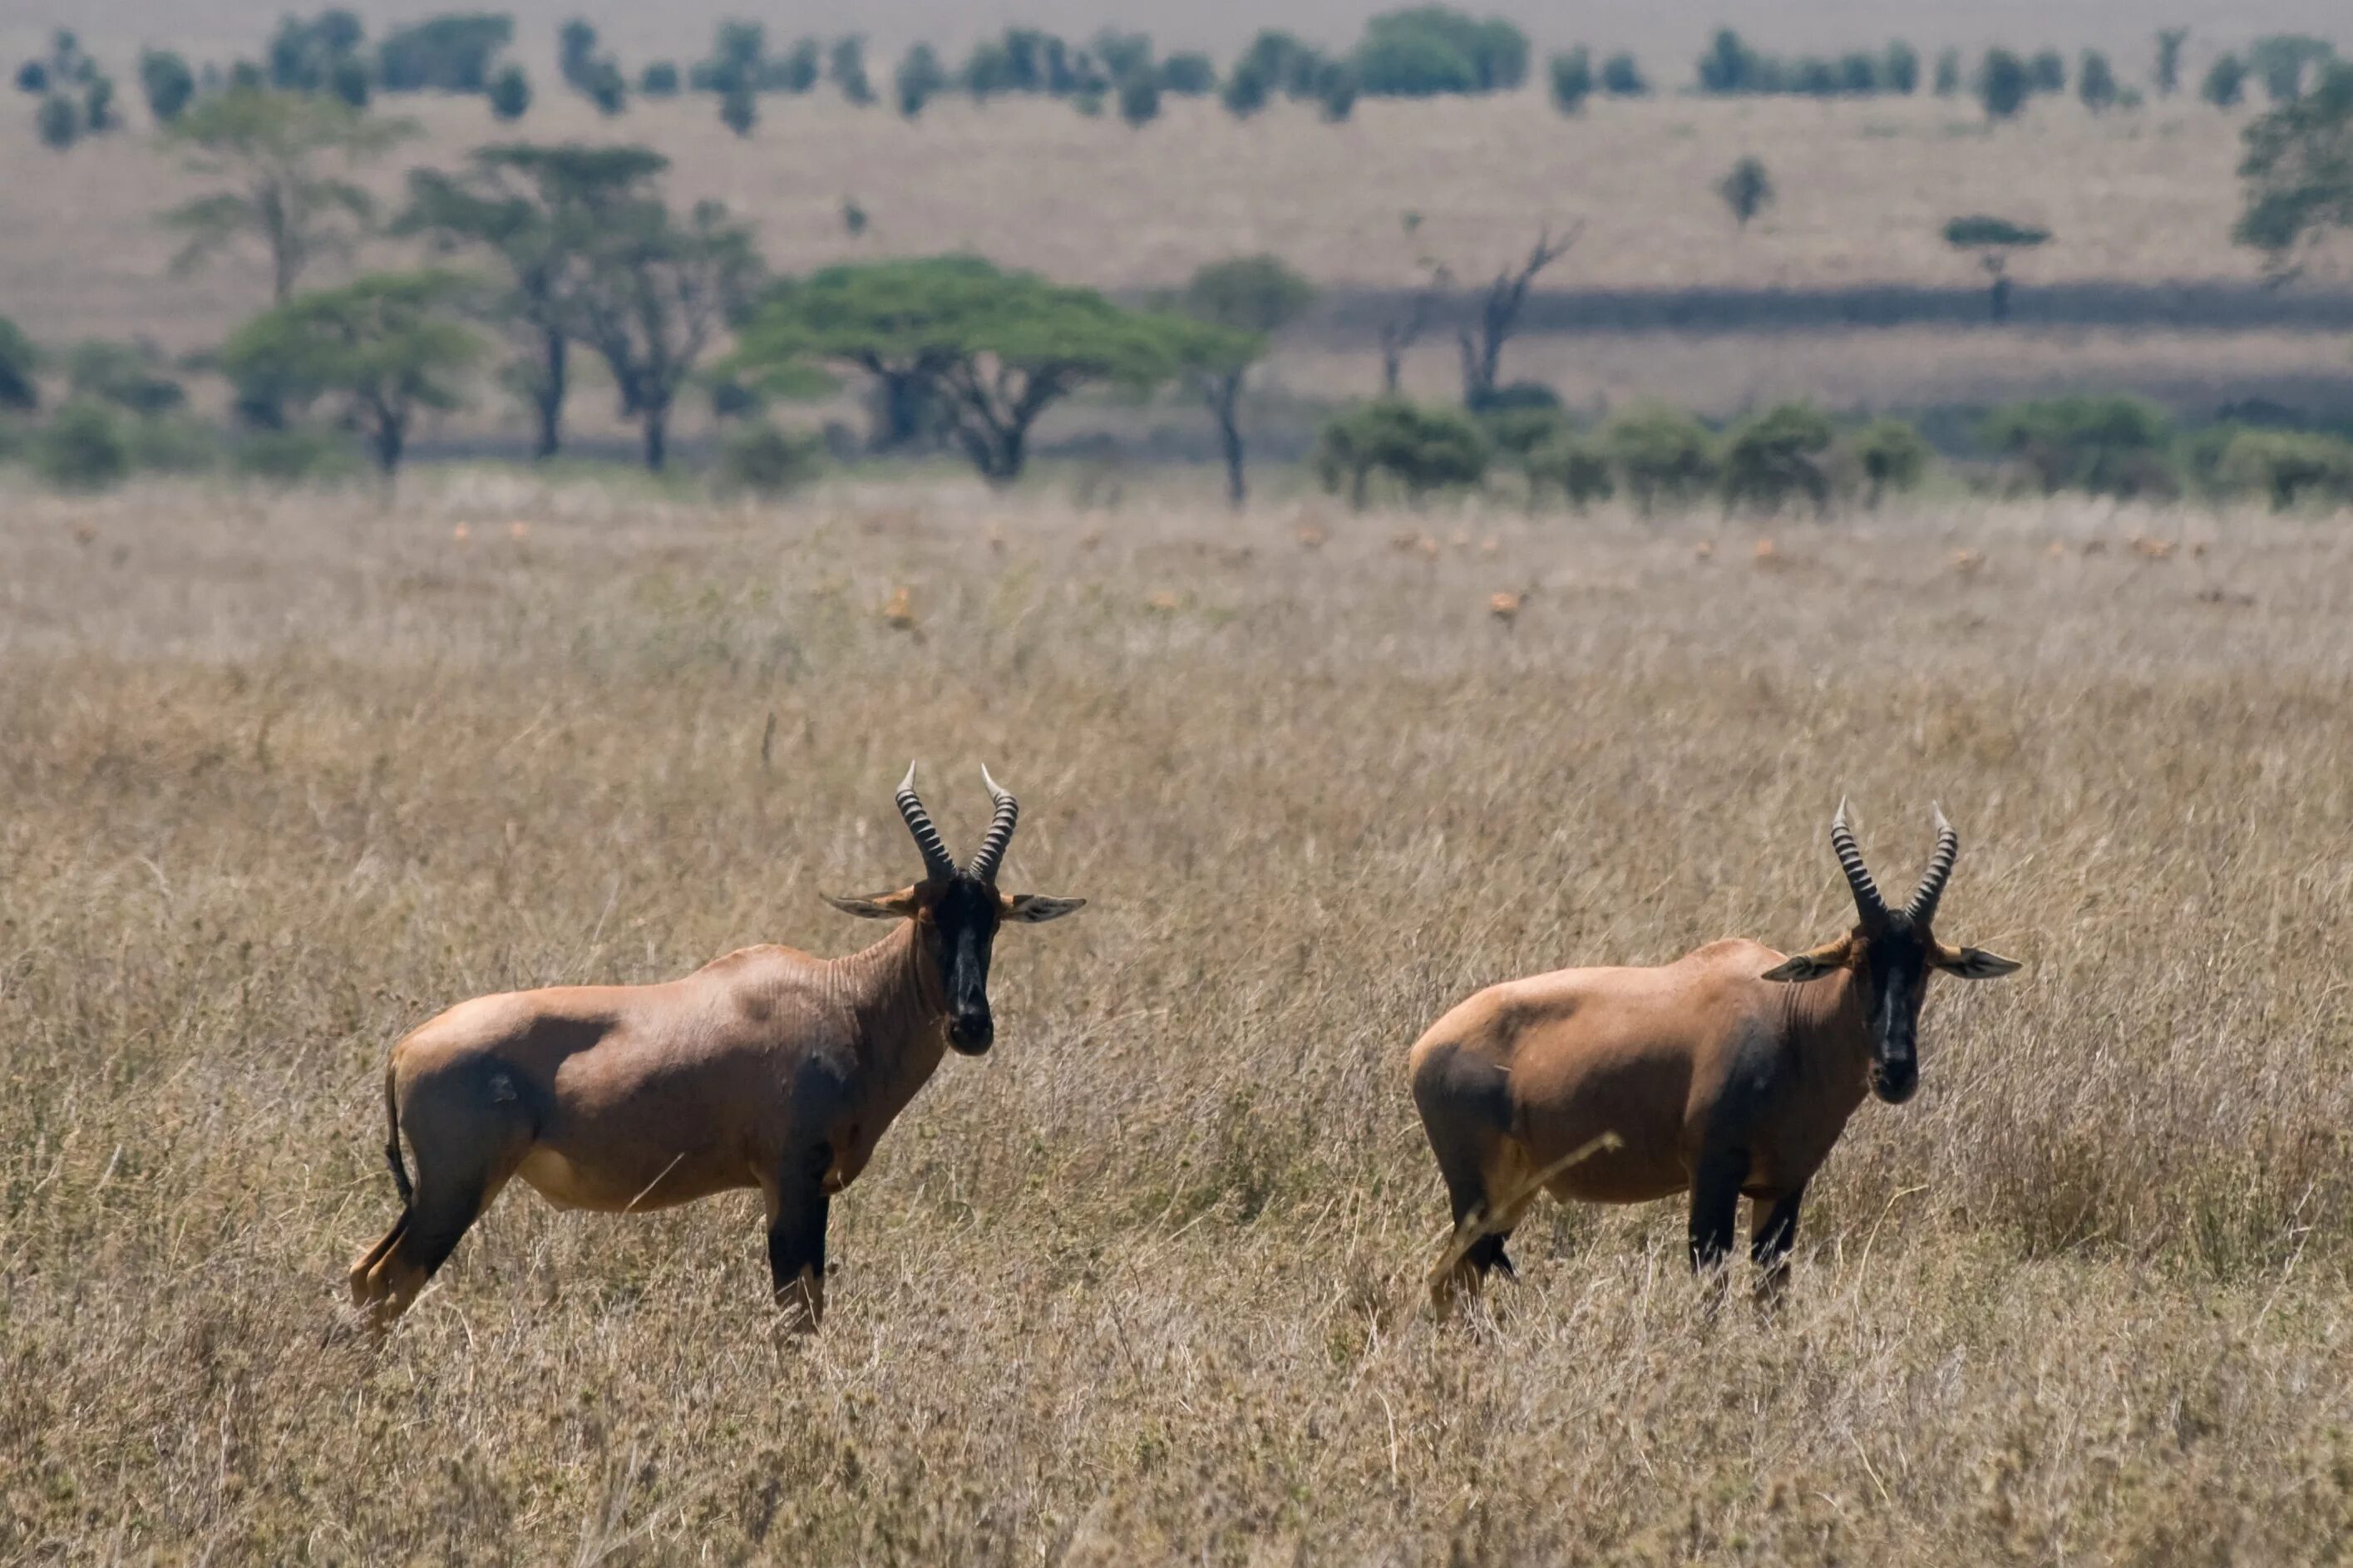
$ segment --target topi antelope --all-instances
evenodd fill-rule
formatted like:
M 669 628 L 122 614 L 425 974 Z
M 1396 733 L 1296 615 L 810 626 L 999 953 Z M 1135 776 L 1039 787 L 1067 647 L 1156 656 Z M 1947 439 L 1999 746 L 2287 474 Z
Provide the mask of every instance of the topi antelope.
M 923 859 L 923 879 L 897 891 L 827 900 L 849 915 L 904 922 L 871 948 L 831 961 L 776 945 L 741 949 L 680 980 L 652 985 L 560 987 L 476 998 L 437 1016 L 396 1044 L 386 1071 L 387 1157 L 404 1207 L 396 1224 L 350 1270 L 351 1292 L 380 1330 L 404 1311 L 508 1180 L 518 1175 L 557 1206 L 619 1212 L 676 1205 L 724 1190 L 757 1186 L 765 1198 L 768 1257 L 776 1300 L 810 1331 L 822 1318 L 828 1202 L 863 1171 L 884 1131 L 933 1074 L 947 1048 L 979 1057 L 994 1040 L 987 988 L 994 939 L 1001 923 L 1050 921 L 1078 910 L 1084 900 L 999 893 L 996 875 L 1016 827 L 1018 803 L 983 771 L 995 815 L 977 852 L 959 868 L 916 794 L 912 765 L 895 798 Z M 403 1124 L 417 1164 L 413 1185 L 401 1159 Z
M 1540 1190 L 1562 1199 L 1629 1204 L 1689 1193 L 1689 1252 L 1694 1270 L 1713 1271 L 1730 1253 L 1739 1197 L 1752 1199 L 1751 1251 L 1763 1300 L 1779 1295 L 1806 1187 L 1868 1089 L 1891 1105 L 1909 1100 L 1917 1086 L 1916 1030 L 1930 970 L 1976 981 L 2010 973 L 2016 962 L 1936 940 L 1932 922 L 1958 850 L 1957 835 L 1936 811 L 1936 849 L 1912 900 L 1899 910 L 1884 903 L 1857 848 L 1841 803 L 1831 838 L 1852 890 L 1859 920 L 1847 936 L 1791 958 L 1746 939 L 1718 941 L 1664 966 L 1568 970 L 1495 985 L 1456 1005 L 1417 1042 L 1410 1054 L 1410 1086 L 1451 1198 L 1455 1228 L 1431 1288 L 1441 1316 L 1463 1287 L 1475 1292 L 1491 1269 L 1513 1272 L 1504 1244 Z

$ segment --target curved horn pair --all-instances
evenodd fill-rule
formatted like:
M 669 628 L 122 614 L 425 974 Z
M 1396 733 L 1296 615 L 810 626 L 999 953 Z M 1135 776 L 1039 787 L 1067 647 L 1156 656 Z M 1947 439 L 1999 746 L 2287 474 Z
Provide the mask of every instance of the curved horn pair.
M 895 797 L 899 810 L 923 857 L 927 879 L 946 879 L 956 875 L 956 866 L 915 789 L 915 766 L 912 762 L 906 775 L 898 787 Z M 983 766 L 983 773 L 996 813 L 980 847 L 965 868 L 968 874 L 992 885 L 1018 822 L 1018 804 L 1015 797 L 998 785 Z
M 1846 802 L 1842 799 L 1833 820 L 1831 841 L 1852 891 L 1860 917 L 1866 925 L 1882 925 L 1887 921 L 1890 912 L 1862 858 L 1847 821 Z M 1957 856 L 1958 836 L 1938 806 L 1932 806 L 1937 843 L 1926 870 L 1905 911 L 1909 922 L 1925 925 L 1932 920 Z

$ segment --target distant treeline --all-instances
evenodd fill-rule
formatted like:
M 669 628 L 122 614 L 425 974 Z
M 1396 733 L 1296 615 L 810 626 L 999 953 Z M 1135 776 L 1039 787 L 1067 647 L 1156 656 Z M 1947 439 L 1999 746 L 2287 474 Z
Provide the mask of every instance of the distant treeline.
M 1225 67 L 1198 50 L 1160 54 L 1148 34 L 1109 27 L 1080 41 L 1032 27 L 1008 27 L 952 61 L 928 43 L 912 45 L 892 70 L 887 101 L 912 120 L 943 96 L 1051 98 L 1140 125 L 1157 118 L 1164 96 L 1219 99 L 1231 114 L 1249 118 L 1281 99 L 1313 105 L 1327 121 L 1347 120 L 1360 98 L 1409 99 L 1515 92 L 1529 83 L 1535 57 L 1528 34 L 1510 20 L 1425 4 L 1377 15 L 1351 47 L 1332 51 L 1282 29 L 1263 29 Z M 504 12 L 448 13 L 397 26 L 373 41 L 355 12 L 332 7 L 308 18 L 285 16 L 258 58 L 195 65 L 167 48 L 143 51 L 137 74 L 151 113 L 168 123 L 198 95 L 239 87 L 328 93 L 362 108 L 375 95 L 427 92 L 483 96 L 501 121 L 521 119 L 534 99 L 529 73 L 512 57 L 515 25 Z M 1828 55 L 1774 56 L 1723 27 L 1696 62 L 1692 89 L 1707 96 L 1790 94 L 1826 98 L 1972 93 L 1995 120 L 2017 114 L 2036 96 L 2073 91 L 2094 111 L 2134 107 L 2144 97 L 2099 50 L 2084 50 L 2072 65 L 2058 50 L 1988 49 L 1974 64 L 1947 48 L 1931 64 L 1903 40 Z M 586 20 L 573 19 L 560 30 L 558 73 L 564 85 L 616 116 L 637 96 L 712 95 L 731 129 L 750 135 L 764 96 L 808 94 L 828 84 L 853 105 L 882 103 L 860 34 L 773 39 L 758 21 L 723 21 L 701 59 L 658 58 L 628 70 Z M 69 32 L 58 32 L 47 55 L 21 62 L 16 83 L 40 100 L 37 128 L 55 148 L 121 124 L 114 81 Z M 2275 104 L 2296 101 L 2336 53 L 2327 39 L 2278 34 L 2210 60 L 2199 91 L 2217 107 L 2235 107 L 2258 82 Z M 1640 98 L 1654 89 L 1640 60 L 1623 50 L 1599 59 L 1583 47 L 1551 55 L 1544 82 L 1563 112 L 1577 112 L 1594 94 Z M 2146 88 L 2161 98 L 2182 90 L 2187 28 L 2157 33 Z

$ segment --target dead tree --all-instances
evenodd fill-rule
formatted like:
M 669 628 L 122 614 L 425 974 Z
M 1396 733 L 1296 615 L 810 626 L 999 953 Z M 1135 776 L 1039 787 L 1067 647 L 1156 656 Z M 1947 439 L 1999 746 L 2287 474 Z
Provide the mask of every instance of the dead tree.
M 1398 393 L 1403 356 L 1428 331 L 1451 283 L 1451 275 L 1442 264 L 1429 263 L 1425 281 L 1412 291 L 1398 313 L 1381 325 L 1380 333 L 1384 396 L 1396 396 Z
M 1543 230 L 1523 265 L 1498 272 L 1478 300 L 1474 310 L 1458 328 L 1465 405 L 1475 409 L 1487 404 L 1498 388 L 1501 353 L 1516 328 L 1529 288 L 1537 276 L 1573 247 L 1584 227 L 1581 221 L 1570 226 L 1556 242 L 1548 226 Z

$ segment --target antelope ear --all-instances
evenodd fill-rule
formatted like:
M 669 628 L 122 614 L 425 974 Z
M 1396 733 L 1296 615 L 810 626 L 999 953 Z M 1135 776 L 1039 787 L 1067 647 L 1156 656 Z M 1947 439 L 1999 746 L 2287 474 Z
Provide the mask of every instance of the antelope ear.
M 1810 981 L 1848 967 L 1852 957 L 1852 938 L 1843 939 L 1788 958 L 1761 975 L 1762 980 L 1778 983 L 1797 983 Z
M 912 919 L 917 914 L 919 907 L 914 888 L 909 888 L 860 898 L 821 894 L 827 903 L 844 913 L 865 919 Z
M 1003 900 L 1001 919 L 1022 923 L 1043 923 L 1075 912 L 1085 906 L 1087 900 L 1029 894 L 1021 894 Z
M 1952 948 L 1938 944 L 1931 959 L 1935 968 L 1961 979 L 1978 980 L 1994 978 L 2009 974 L 2021 967 L 2021 963 L 1972 947 Z

